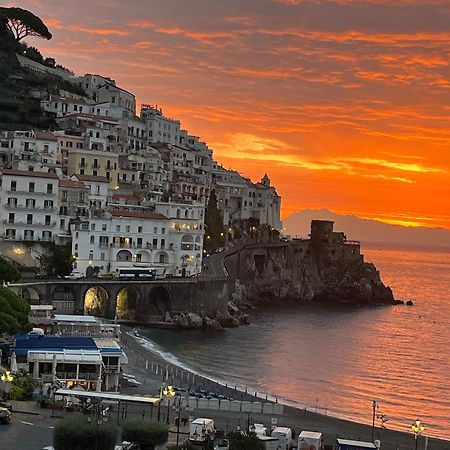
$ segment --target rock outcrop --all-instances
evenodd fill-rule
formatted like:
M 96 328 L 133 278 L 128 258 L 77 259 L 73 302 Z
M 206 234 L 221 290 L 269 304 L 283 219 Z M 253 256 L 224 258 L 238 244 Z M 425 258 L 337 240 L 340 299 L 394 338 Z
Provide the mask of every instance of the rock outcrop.
M 276 245 L 251 245 L 246 247 L 231 261 L 226 261 L 227 269 L 230 263 L 239 265 L 240 270 L 235 277 L 236 286 L 233 300 L 240 306 L 250 302 L 255 305 L 262 304 L 280 304 L 288 302 L 317 302 L 354 305 L 371 305 L 394 304 L 395 300 L 390 288 L 385 286 L 381 280 L 379 272 L 373 264 L 365 262 L 358 242 L 346 240 L 344 233 L 333 232 L 332 222 L 320 221 L 313 221 L 311 239 L 291 242 L 280 242 Z

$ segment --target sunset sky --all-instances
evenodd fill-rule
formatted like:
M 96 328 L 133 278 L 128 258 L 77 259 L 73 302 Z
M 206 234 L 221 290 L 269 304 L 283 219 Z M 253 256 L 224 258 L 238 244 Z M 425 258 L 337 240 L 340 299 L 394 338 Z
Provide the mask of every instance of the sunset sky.
M 236 169 L 255 180 L 268 173 L 283 199 L 283 217 L 304 208 L 326 208 L 393 223 L 450 227 L 450 3 L 446 0 L 346 0 L 324 1 L 302 0 L 66 0 L 20 0 L 6 4 L 30 9 L 42 18 L 54 36 L 51 41 L 32 40 L 45 56 L 52 56 L 78 74 L 97 73 L 114 78 L 120 86 L 135 93 L 138 102 L 160 105 L 167 116 L 181 120 L 183 128 L 205 140 L 214 151 L 215 158 L 226 167 Z

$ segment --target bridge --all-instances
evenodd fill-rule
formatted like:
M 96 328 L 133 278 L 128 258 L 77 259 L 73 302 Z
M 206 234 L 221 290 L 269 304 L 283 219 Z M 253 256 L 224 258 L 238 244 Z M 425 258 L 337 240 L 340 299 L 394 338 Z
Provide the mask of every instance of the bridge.
M 173 314 L 193 312 L 213 318 L 227 311 L 227 304 L 230 294 L 230 280 L 225 278 L 217 279 L 197 277 L 148 281 L 124 280 L 117 279 L 109 280 L 94 278 L 84 278 L 76 280 L 59 279 L 31 280 L 23 280 L 19 282 L 10 284 L 9 288 L 32 304 L 52 304 L 56 314 L 89 314 L 99 316 L 110 320 L 119 319 L 146 323 L 164 320 L 167 313 Z

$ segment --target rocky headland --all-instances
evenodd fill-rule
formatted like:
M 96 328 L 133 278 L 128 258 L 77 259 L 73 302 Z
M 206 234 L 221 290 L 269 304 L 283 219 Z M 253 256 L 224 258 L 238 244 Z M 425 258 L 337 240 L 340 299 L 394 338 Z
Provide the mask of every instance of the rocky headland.
M 379 272 L 373 264 L 364 261 L 359 242 L 347 240 L 344 232 L 333 232 L 333 222 L 325 221 L 313 221 L 310 239 L 298 240 L 287 242 L 258 242 L 254 240 L 245 245 L 238 251 L 224 256 L 226 268 L 235 281 L 236 286 L 233 299 L 237 305 L 257 305 L 266 304 L 281 305 L 289 302 L 306 303 L 324 303 L 360 306 L 389 305 L 396 303 L 391 289 L 383 284 Z

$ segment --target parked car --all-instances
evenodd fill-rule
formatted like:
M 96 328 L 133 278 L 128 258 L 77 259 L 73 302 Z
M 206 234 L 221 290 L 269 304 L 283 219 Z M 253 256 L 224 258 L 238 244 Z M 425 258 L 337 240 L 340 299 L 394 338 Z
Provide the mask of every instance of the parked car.
M 114 279 L 116 278 L 116 274 L 112 272 L 108 273 L 104 273 L 99 275 L 99 278 L 104 279 L 110 279 L 108 280 Z
M 70 275 L 65 276 L 64 278 L 69 279 L 75 280 L 76 279 L 80 279 L 84 277 L 84 275 L 81 271 L 77 270 L 73 270 Z
M 11 418 L 11 414 L 10 410 L 4 407 L 0 407 L 0 422 L 5 424 L 10 422 Z
M 13 410 L 13 408 L 12 403 L 8 402 L 9 401 L 0 400 L 0 407 L 1 407 L 8 409 L 11 413 Z

